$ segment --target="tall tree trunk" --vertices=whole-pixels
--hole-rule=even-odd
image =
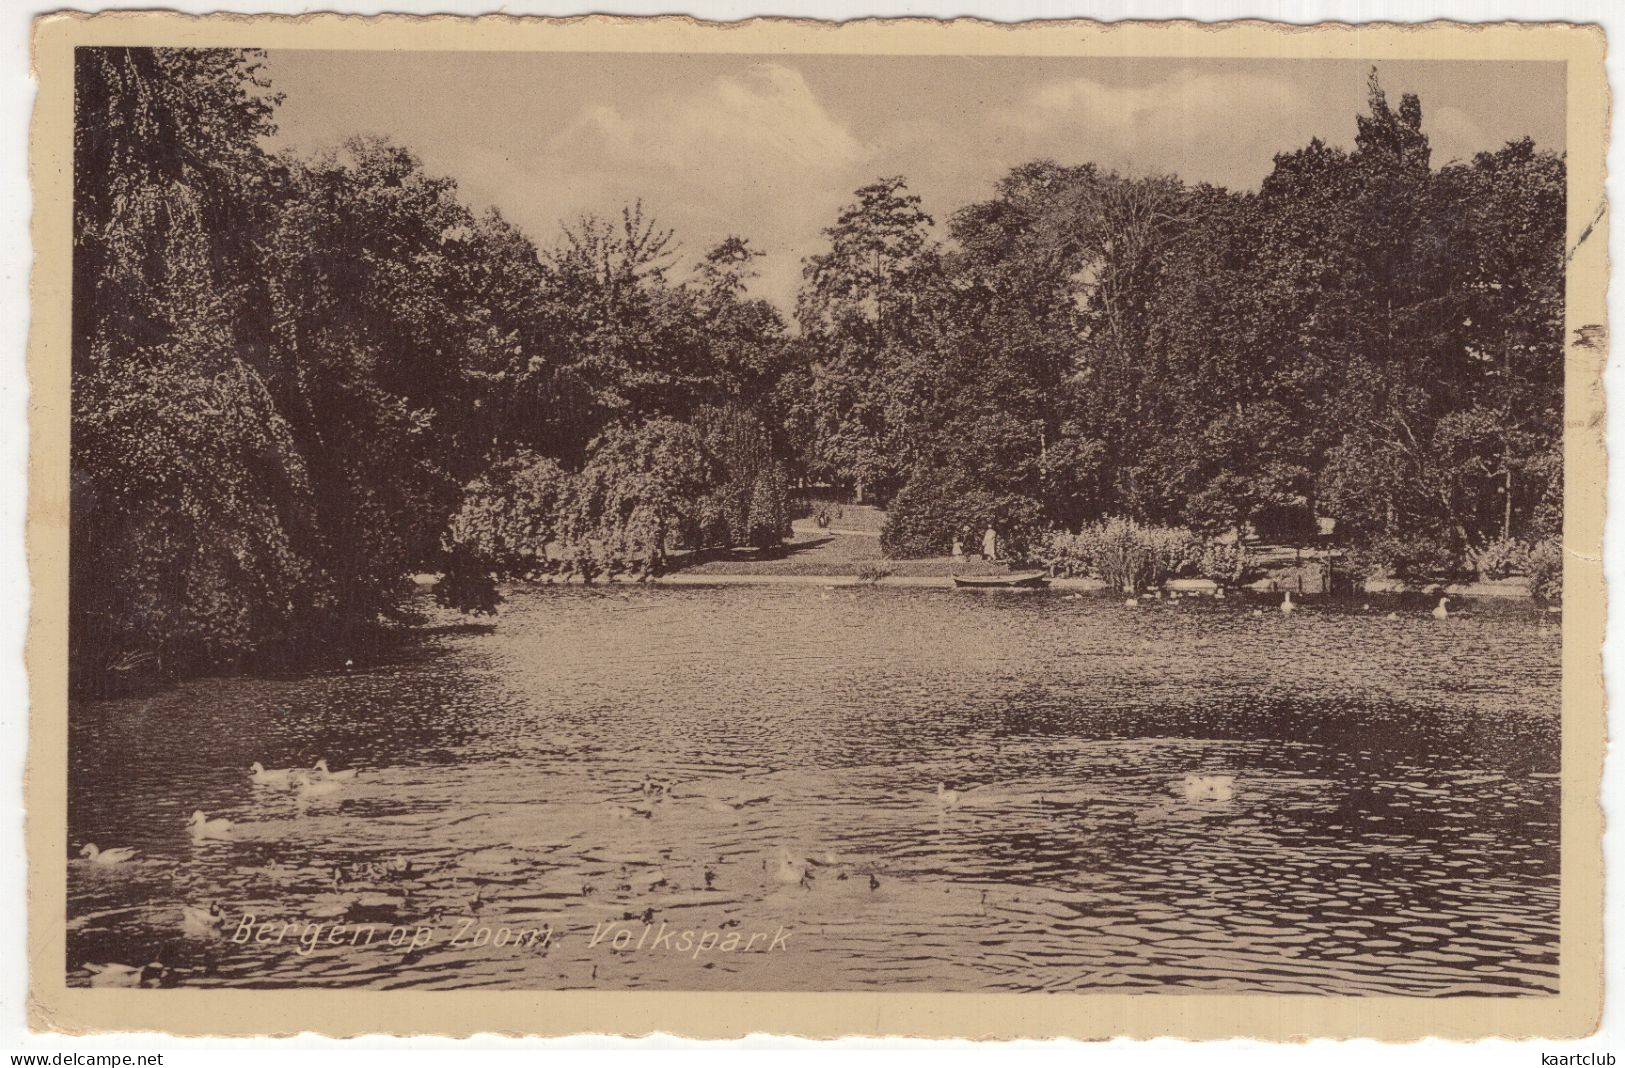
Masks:
[[[1512,495],[1513,483],[1511,453],[1512,401],[1511,391],[1512,379],[1512,346],[1510,332],[1503,338],[1504,416],[1506,423],[1506,432],[1503,438],[1504,503],[1502,539],[1509,539],[1513,502]]]
[[[1503,457],[1504,469],[1504,482],[1503,491],[1505,495],[1502,536],[1503,540],[1510,538],[1510,530],[1513,508],[1513,477],[1509,450]]]

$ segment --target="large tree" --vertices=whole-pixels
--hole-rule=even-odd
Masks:
[[[169,669],[223,663],[268,636],[289,638],[329,606],[317,569],[303,550],[312,537],[310,477],[263,367],[262,313],[249,295],[254,246],[280,177],[259,149],[275,105],[253,51],[80,48],[75,55],[74,291],[70,638],[75,666],[88,672],[160,663]]]
[[[934,222],[901,177],[889,177],[860,188],[825,233],[830,249],[807,259],[797,312],[813,372],[812,412],[815,423],[815,456],[826,474],[853,486],[860,500],[867,488],[891,489],[913,458],[915,443],[908,431],[931,373],[924,360],[926,325],[938,269],[938,250],[929,233]]]

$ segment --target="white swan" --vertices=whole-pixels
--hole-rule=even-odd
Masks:
[[[936,787],[936,794],[938,801],[946,807],[952,808],[958,805],[962,795],[960,791],[947,789],[945,783],[939,782]]]
[[[233,827],[232,821],[224,818],[209,819],[202,810],[195,810],[187,823],[188,830],[193,839],[218,839],[230,837]]]
[[[313,918],[326,919],[344,916],[357,904],[358,896],[354,894],[331,892],[325,892],[315,896],[305,908],[305,914]]]
[[[182,905],[182,928],[185,933],[196,937],[211,938],[217,935],[225,914],[218,902],[211,902],[208,906]]]
[[[1280,607],[1281,614],[1291,614],[1296,610],[1296,606],[1291,599],[1291,591],[1288,590]]]
[[[357,769],[351,768],[336,772],[330,770],[325,757],[318,760],[312,769],[312,777],[337,782],[349,781],[355,779],[358,773]]]
[[[297,788],[297,795],[299,799],[304,800],[329,796],[339,792],[344,784],[340,780],[329,778],[312,777],[299,780]]]
[[[85,857],[90,863],[104,866],[121,864],[130,860],[136,855],[137,850],[131,847],[116,847],[111,849],[103,850],[93,843],[86,843],[80,851],[80,856]]]
[[[1124,607],[1132,608],[1136,608],[1140,606],[1140,603],[1137,597],[1131,596],[1124,601]]]
[[[249,770],[252,782],[257,785],[274,786],[287,786],[297,773],[302,774],[304,769],[287,768],[283,769],[266,769],[262,763],[257,761],[252,763]]]
[[[1448,598],[1441,596],[1439,601],[1432,611],[1432,615],[1434,619],[1444,620],[1449,618],[1449,611],[1447,607]]]
[[[165,970],[163,965],[154,962],[137,967],[118,963],[87,963],[83,966],[90,975],[90,986],[102,988],[117,987],[132,988],[142,986],[150,969],[161,973]]]
[[[780,856],[778,864],[775,870],[775,877],[779,882],[788,883],[805,883],[809,878],[809,864],[804,858],[794,857],[786,847],[780,847],[779,852]]]

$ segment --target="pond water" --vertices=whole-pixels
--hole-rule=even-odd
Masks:
[[[75,702],[71,710],[70,843],[137,848],[125,865],[69,861],[69,982],[88,982],[87,962],[164,963],[166,982],[185,985],[565,989],[1218,991],[1428,995],[1549,994],[1557,984],[1560,634],[1534,607],[1485,605],[1443,622],[1418,609],[1306,606],[1290,617],[1232,601],[1125,606],[1110,597],[917,589],[786,587],[514,589],[494,627],[441,626],[378,662],[297,677],[199,680],[140,697]],[[307,766],[319,757],[359,775],[315,794],[250,782],[248,765]],[[234,821],[228,838],[193,840],[183,824],[195,809]],[[183,907],[219,903],[219,926],[184,920]]]

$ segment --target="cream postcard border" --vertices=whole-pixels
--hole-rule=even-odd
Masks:
[[[658,1031],[694,1038],[732,1038],[752,1033],[983,1038],[1104,1037],[1264,1038],[1579,1037],[1597,1028],[1602,1000],[1602,822],[1599,799],[1605,732],[1601,650],[1605,605],[1601,558],[1605,487],[1603,368],[1607,342],[1577,343],[1579,327],[1606,325],[1607,217],[1592,227],[1602,208],[1609,102],[1601,28],[1560,24],[1287,25],[1258,22],[1027,23],[1003,25],[973,20],[870,20],[840,24],[765,18],[721,25],[681,17],[203,16],[144,12],[45,16],[36,22],[33,57],[39,92],[31,138],[34,262],[31,286],[28,557],[33,599],[27,653],[31,708],[27,785],[29,1026],[68,1033],[160,1031],[186,1035],[365,1034],[640,1035]],[[794,54],[1259,57],[1263,58],[1545,60],[1567,61],[1568,248],[1566,354],[1560,994],[1547,998],[1444,998],[1170,994],[737,993],[78,989],[65,985],[69,357],[71,228],[72,50],[77,45],[237,46],[276,49]]]

